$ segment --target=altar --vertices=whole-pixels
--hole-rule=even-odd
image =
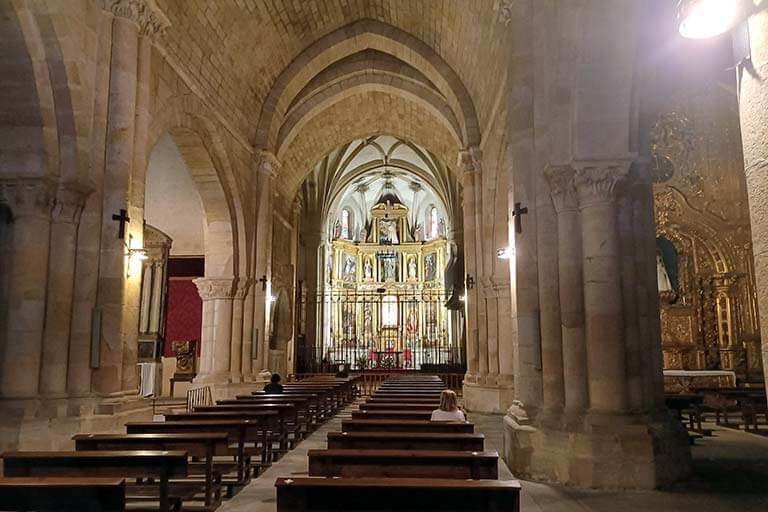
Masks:
[[[401,359],[402,352],[398,351],[373,351],[372,355],[373,355],[374,368],[379,369],[395,369],[402,368]]]

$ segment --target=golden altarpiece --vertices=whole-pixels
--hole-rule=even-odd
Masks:
[[[730,130],[721,123],[703,122],[679,112],[668,112],[660,117],[651,132],[657,240],[657,273],[660,294],[662,343],[665,374],[685,374],[685,370],[716,374],[721,371],[721,377],[705,379],[705,385],[734,385],[733,378],[741,382],[762,380],[759,327],[748,207],[737,126]]]
[[[326,362],[343,362],[354,368],[389,368],[418,369],[425,365],[455,364],[459,362],[460,353],[445,304],[447,300],[444,281],[448,243],[444,231],[428,241],[416,241],[408,219],[408,208],[393,194],[386,194],[374,205],[361,242],[344,239],[340,230],[336,229],[330,247],[330,284],[321,297],[330,323],[326,327],[322,358]]]

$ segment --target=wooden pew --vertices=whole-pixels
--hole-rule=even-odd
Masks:
[[[73,476],[129,478],[144,479],[151,478],[159,480],[157,492],[150,497],[159,499],[161,512],[170,512],[172,499],[169,493],[169,478],[185,478],[188,474],[187,453],[183,451],[131,451],[25,452],[7,452],[2,455],[4,475],[8,477],[50,477]],[[129,492],[129,499],[135,492],[143,489],[130,487]],[[181,500],[174,496],[173,501],[180,504]]]
[[[327,449],[325,450],[309,450],[309,476],[340,477],[356,478],[367,477],[439,478],[472,479],[498,479],[498,452],[405,450],[341,449]]]
[[[397,432],[329,432],[327,436],[328,449],[382,449],[415,450],[471,451],[484,451],[484,434]]]
[[[257,397],[250,395],[244,398],[217,400],[215,405],[228,406],[244,406],[266,404],[290,404],[295,406],[299,429],[294,433],[298,435],[297,441],[302,439],[310,430],[312,422],[316,420],[315,415],[316,411],[312,404],[318,402],[306,397],[295,397],[275,395],[269,395],[269,397]]]
[[[277,478],[277,512],[316,512],[333,510],[339,512],[388,511],[459,512],[520,512],[520,484],[516,481],[421,479],[395,478],[382,479],[378,478],[335,479],[325,478]]]
[[[421,404],[425,404],[434,405],[435,407],[439,406],[440,401],[439,398],[410,398],[404,402],[402,398],[392,397],[371,397],[366,400],[366,404],[382,404],[395,405],[400,403]]]
[[[121,478],[45,477],[26,478],[22,477],[0,477],[0,509],[7,511],[19,511],[58,512],[65,510],[84,512],[121,512],[125,511],[126,493],[125,480]]]
[[[180,433],[222,432],[227,434],[230,444],[234,444],[235,448],[226,447],[216,452],[216,456],[234,456],[237,466],[237,485],[246,485],[250,480],[251,473],[250,450],[246,450],[246,443],[263,441],[263,432],[259,423],[241,419],[242,420],[228,420],[157,422],[134,422],[126,423],[127,434]],[[265,445],[259,450],[257,445],[256,449],[262,457],[262,466],[268,466],[270,456]]]
[[[76,451],[88,451],[105,450],[110,451],[133,450],[153,450],[186,451],[189,457],[202,460],[204,477],[203,488],[205,508],[211,510],[215,509],[221,502],[221,492],[222,474],[237,469],[236,465],[215,466],[214,457],[216,453],[225,451],[228,446],[228,434],[221,432],[202,432],[200,433],[138,434],[81,434],[73,436]],[[197,464],[191,462],[188,473],[192,474]]]
[[[421,432],[444,433],[474,433],[474,424],[467,422],[438,422],[415,420],[342,420],[342,431],[357,432]]]
[[[279,415],[279,425],[281,429],[280,436],[280,450],[285,451],[292,449],[301,436],[302,428],[305,424],[304,416],[299,414],[299,408],[296,404],[288,402],[276,403],[250,403],[242,401],[235,401],[239,403],[229,404],[219,404],[212,406],[205,406],[195,407],[193,413],[247,413],[263,411],[277,411]],[[293,435],[293,438],[288,436]]]
[[[219,400],[216,404],[228,404],[240,401],[256,402],[261,403],[298,403],[305,402],[310,426],[316,426],[331,412],[327,405],[328,401],[326,398],[316,393],[297,393],[267,394],[260,392],[254,392],[250,395],[237,395],[235,400]]]
[[[425,411],[421,410],[406,410],[404,411],[392,409],[386,410],[364,410],[352,411],[352,419],[388,419],[411,420],[422,420],[427,421],[431,419],[432,410]]]
[[[411,411],[427,411],[431,412],[439,406],[439,404],[433,403],[409,403],[411,402],[403,403],[370,403],[366,402],[359,405],[359,409],[372,411],[377,410],[388,410]]]
[[[261,443],[266,457],[262,462],[270,463],[273,459],[272,447],[273,441],[278,441],[282,450],[287,447],[285,421],[285,415],[279,411],[270,410],[268,411],[254,411],[250,412],[236,411],[200,412],[167,414],[165,418],[167,423],[198,421],[214,421],[247,420],[256,425],[261,435],[250,439],[256,443]]]

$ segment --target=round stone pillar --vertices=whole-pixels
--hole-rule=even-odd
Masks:
[[[232,322],[231,345],[230,356],[231,360],[230,365],[230,380],[233,382],[240,382],[243,380],[242,367],[243,354],[242,350],[243,340],[243,315],[244,301],[250,284],[249,280],[245,278],[239,278],[236,281],[232,305]]]
[[[553,202],[557,216],[557,234],[559,290],[562,338],[563,378],[565,397],[564,407],[567,414],[581,414],[588,407],[587,368],[584,317],[584,302],[582,269],[580,216],[572,166],[568,165],[550,166],[546,170],[546,175],[550,185]]]
[[[627,409],[627,392],[620,254],[617,220],[616,187],[627,175],[631,161],[616,160],[612,161],[584,161],[574,163],[576,173],[575,178],[581,216],[585,322],[590,408],[590,413],[624,413]]]
[[[70,333],[74,287],[75,265],[77,245],[77,234],[80,216],[90,189],[77,184],[65,184],[58,191],[53,210],[50,243],[51,256],[49,263],[48,296],[47,300],[40,384],[40,393],[53,396],[64,395],[67,389],[67,380]]]
[[[476,382],[479,372],[479,350],[477,308],[479,297],[475,284],[477,280],[476,225],[477,219],[475,190],[479,183],[479,161],[477,155],[470,149],[459,153],[459,164],[462,170],[462,184],[464,248],[464,258],[466,278],[465,287],[466,338],[467,364],[467,371],[464,381],[468,383]]]
[[[0,179],[0,200],[10,208],[12,216],[11,238],[13,243],[10,253],[10,270],[8,274],[7,325],[0,356],[0,365],[2,372],[0,379],[0,394],[7,398],[18,398],[33,397],[38,394],[44,323],[46,315],[46,300],[49,254],[51,212],[54,196],[54,184],[46,178]]]
[[[232,278],[200,278],[193,280],[203,301],[200,372],[195,380],[202,383],[230,383],[230,361],[232,337],[232,328],[234,285]]]

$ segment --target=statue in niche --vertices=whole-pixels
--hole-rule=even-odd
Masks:
[[[406,322],[406,330],[409,339],[413,339],[417,337],[419,328],[418,315],[416,310],[412,309],[408,314]]]
[[[408,275],[409,279],[417,279],[418,275],[418,270],[415,256],[412,255],[408,257]]]
[[[439,237],[445,237],[446,235],[446,226],[445,222],[443,218],[440,218],[438,222],[437,235]]]
[[[417,223],[414,230],[414,237],[415,241],[422,242],[425,240],[423,224]]]
[[[381,219],[379,223],[379,229],[380,243],[385,244],[392,244],[394,245],[399,244],[399,239],[397,231],[397,224],[395,220],[385,220]]]
[[[344,267],[343,268],[342,279],[345,281],[354,281],[356,277],[356,265],[355,258],[349,255],[345,255]]]
[[[365,242],[367,241],[367,230],[364,226],[360,229],[359,234],[359,241],[364,243]]]
[[[341,238],[342,230],[341,223],[337,220],[334,225],[333,236],[333,240],[337,240]]]
[[[656,252],[657,280],[659,295],[661,301],[668,304],[674,302],[677,298],[678,292],[677,279],[678,257],[677,251],[673,243],[669,240],[663,237],[659,237],[656,242],[657,248]]]
[[[364,278],[367,279],[372,279],[372,269],[373,267],[370,256],[366,256],[365,259],[363,270]]]
[[[373,321],[371,309],[369,304],[366,304],[364,307],[363,317],[364,315],[363,328],[363,335],[364,339],[367,343],[371,343],[373,339]]]
[[[425,281],[434,281],[436,277],[436,253],[430,253],[424,256],[424,265]]]
[[[392,281],[397,280],[397,262],[395,257],[387,257],[383,259],[382,265],[383,269],[383,275],[384,281]]]

